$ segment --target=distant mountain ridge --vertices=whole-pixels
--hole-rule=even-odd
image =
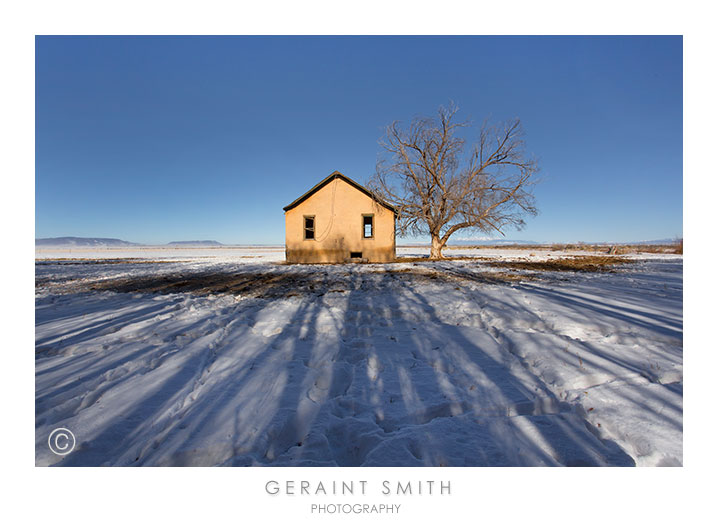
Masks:
[[[668,238],[666,239],[648,240],[632,242],[630,243],[626,243],[624,244],[647,245],[666,245],[678,243],[681,238]]]
[[[93,248],[159,247],[227,247],[236,246],[240,247],[251,246],[263,247],[268,246],[282,246],[281,244],[273,245],[250,245],[244,244],[226,245],[215,240],[200,240],[172,241],[163,245],[149,245],[112,238],[54,237],[56,238],[35,238],[35,247]],[[466,239],[450,240],[447,246],[489,246],[512,245],[540,245],[563,244],[568,243],[540,243],[528,240],[514,240],[480,238],[476,239]],[[590,245],[605,245],[609,244],[624,245],[666,245],[678,243],[678,238],[667,238],[665,239],[649,240],[630,242],[597,242],[583,243]],[[412,242],[400,243],[399,246],[427,246],[430,242]]]
[[[221,243],[217,241],[213,240],[191,240],[189,241],[174,241],[170,242],[165,246],[200,246],[204,247],[213,246],[226,246]]]
[[[540,242],[528,240],[513,240],[499,239],[479,238],[477,239],[464,239],[450,240],[447,246],[489,246],[512,245],[540,245],[563,244],[571,244],[604,245],[612,244],[619,245],[668,245],[677,243],[682,238],[671,238],[625,242],[618,241],[588,242],[584,241],[572,242]]]
[[[142,246],[140,244],[113,238],[94,238],[72,237],[58,237],[54,238],[35,238],[35,246],[44,247],[131,247]]]
[[[509,245],[537,245],[537,242],[528,240],[517,240],[495,239],[490,239],[480,238],[478,239],[464,239],[450,240],[447,244],[450,246],[486,246]]]
[[[225,245],[215,240],[203,240],[173,241],[163,245],[148,245],[136,243],[114,238],[94,238],[72,237],[57,237],[53,238],[35,238],[35,247],[52,247],[75,248],[119,248],[152,246],[191,247],[217,247]]]

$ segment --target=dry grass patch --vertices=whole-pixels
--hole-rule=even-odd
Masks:
[[[113,258],[95,259],[73,258],[42,258],[35,260],[36,265],[96,265],[119,264],[157,264],[180,263],[187,263],[187,260],[151,260],[143,258]]]
[[[305,292],[323,291],[322,280],[317,274],[301,273],[297,274],[289,273],[260,272],[246,273],[218,272],[193,272],[191,273],[175,273],[152,276],[145,276],[94,281],[83,284],[82,288],[86,290],[123,292],[155,293],[193,292],[199,294],[227,294],[244,295],[262,298],[273,298],[297,296]]]
[[[545,271],[574,272],[592,272],[611,271],[614,266],[631,262],[629,259],[613,256],[577,256],[557,259],[552,259],[545,261],[497,261],[486,263],[492,267],[530,270]]]
[[[508,272],[482,271],[459,269],[448,269],[440,270],[424,268],[414,268],[416,269],[403,268],[403,269],[368,271],[374,274],[390,274],[408,281],[417,279],[421,280],[438,281],[450,283],[455,283],[458,281],[469,281],[483,283],[515,283],[521,281],[537,279],[531,275]]]
[[[394,263],[402,263],[425,262],[434,262],[457,261],[485,261],[495,259],[490,257],[470,256],[452,256],[450,257],[445,257],[440,259],[436,259],[427,257],[399,257],[395,258]]]
[[[361,270],[348,275],[330,275],[311,270],[303,270],[288,272],[185,272],[127,277],[90,281],[59,283],[52,287],[58,292],[109,291],[128,293],[169,293],[228,294],[259,298],[277,299],[298,296],[323,296],[328,293],[350,293],[355,290],[385,292],[389,289],[406,289],[418,282],[444,283],[456,286],[462,282],[496,283],[509,283],[532,279],[531,276],[508,272],[453,270],[437,270],[429,268],[417,268]],[[41,286],[44,282],[40,280],[36,285]]]

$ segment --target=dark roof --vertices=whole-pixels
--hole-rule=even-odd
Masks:
[[[367,189],[353,180],[337,171],[335,171],[300,197],[284,208],[285,212],[295,207],[335,179],[338,178],[343,180],[360,191],[364,193],[377,202],[397,214],[397,208],[394,206],[378,198]]]

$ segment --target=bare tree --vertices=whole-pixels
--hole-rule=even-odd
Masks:
[[[460,129],[470,126],[469,122],[455,122],[458,107],[452,103],[447,107],[440,107],[437,118],[420,117],[413,120],[407,129],[402,129],[397,121],[387,127],[385,137],[379,141],[388,156],[378,161],[376,173],[367,185],[378,197],[398,207],[398,229],[401,234],[429,234],[431,238],[431,258],[442,259],[442,250],[451,235],[460,230],[503,233],[506,227],[522,228],[527,214],[536,215],[533,192],[535,182],[533,177],[538,170],[536,161],[525,153],[524,134],[519,120],[492,125],[485,122],[480,128],[478,141],[467,150],[465,140],[459,135]]]

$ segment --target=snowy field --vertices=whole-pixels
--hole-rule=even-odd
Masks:
[[[449,250],[446,256],[472,256],[471,260],[401,262],[384,265],[285,265],[282,247],[205,249],[38,249],[36,255],[36,465],[95,466],[99,465],[370,466],[631,466],[682,465],[682,258],[674,255],[636,254],[610,269],[590,272],[522,267],[565,256],[561,251],[504,249]],[[60,426],[73,431],[77,448],[63,458],[48,449],[48,434]],[[427,248],[399,248],[399,256],[427,256]]]

